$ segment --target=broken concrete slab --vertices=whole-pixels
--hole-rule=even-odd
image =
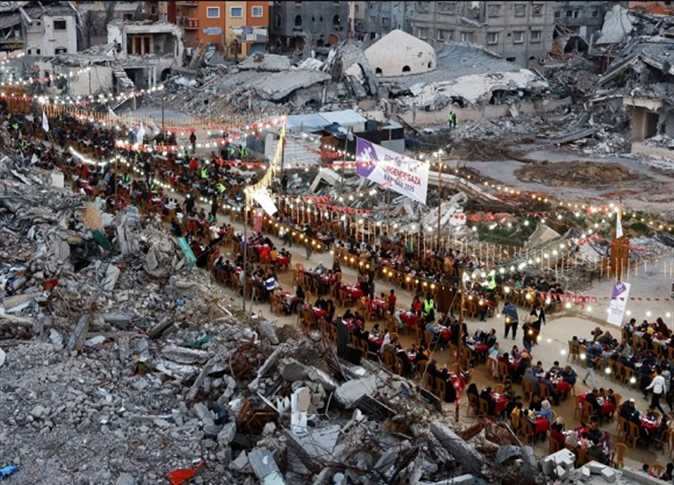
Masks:
[[[300,436],[306,434],[307,430],[307,416],[311,402],[311,393],[308,387],[301,387],[294,391],[291,396],[291,431],[296,435]]]
[[[80,343],[86,334],[88,330],[90,323],[91,319],[89,314],[83,314],[80,318],[68,341],[67,348],[70,351],[75,350],[79,350]]]
[[[236,422],[229,422],[224,425],[222,429],[217,436],[217,440],[219,445],[224,448],[230,445],[234,439],[236,434],[237,430]]]
[[[251,70],[276,72],[283,71],[287,71],[291,69],[290,59],[286,56],[268,53],[254,53],[239,63],[237,66],[241,71]]]
[[[190,364],[205,363],[209,357],[209,352],[201,350],[184,347],[171,344],[161,349],[161,355],[167,359],[180,364]]]
[[[294,359],[283,359],[279,364],[279,370],[281,375],[286,381],[293,382],[307,379],[309,371],[309,368],[301,363]]]
[[[335,391],[335,397],[340,404],[346,408],[349,409],[354,406],[356,402],[361,396],[374,394],[377,389],[377,378],[373,375],[369,375],[369,376],[358,379],[351,380],[339,386]]]
[[[249,463],[255,474],[264,485],[285,485],[285,481],[282,476],[271,451],[266,448],[255,448],[249,453],[248,457]]]
[[[459,461],[466,470],[474,474],[480,474],[485,462],[484,458],[474,447],[466,442],[446,425],[437,421],[431,422],[431,432],[447,451]]]

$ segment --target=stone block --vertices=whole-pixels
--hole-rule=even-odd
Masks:
[[[606,467],[601,470],[601,475],[608,483],[612,483],[616,481],[617,479],[617,475],[615,470],[614,469],[609,467]]]

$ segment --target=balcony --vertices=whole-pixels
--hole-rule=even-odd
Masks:
[[[178,23],[178,24],[186,30],[197,30],[199,27],[199,21],[197,18],[187,17],[180,17]]]
[[[179,7],[195,7],[198,5],[198,1],[194,0],[190,1],[182,1],[178,0],[180,1],[176,1],[176,6]]]

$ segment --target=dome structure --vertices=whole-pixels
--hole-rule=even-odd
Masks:
[[[417,74],[433,71],[437,67],[436,53],[432,46],[416,37],[400,30],[393,30],[364,51],[370,65],[377,75],[383,77],[394,77]]]

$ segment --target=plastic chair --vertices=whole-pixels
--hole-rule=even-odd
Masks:
[[[612,462],[614,467],[619,468],[624,468],[624,456],[627,446],[625,443],[620,442],[615,445],[615,448]]]
[[[627,426],[627,431],[625,437],[625,441],[629,444],[631,444],[631,447],[635,448],[639,439],[640,435],[640,431],[639,426],[635,423],[626,420]]]

